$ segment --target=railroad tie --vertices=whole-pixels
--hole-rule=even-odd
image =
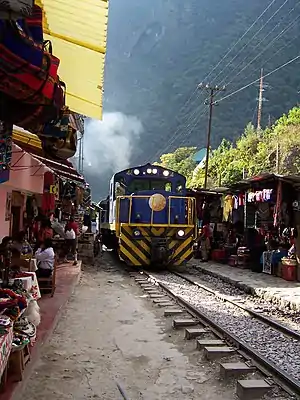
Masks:
[[[197,328],[186,328],[185,333],[185,339],[189,340],[194,339],[196,338],[207,334],[210,333],[210,330],[206,328],[202,328],[201,327]]]
[[[237,383],[236,393],[239,399],[244,400],[253,400],[258,399],[265,395],[272,387],[271,385],[264,380],[258,380],[252,379],[254,380],[238,380]]]
[[[246,374],[251,373],[255,371],[255,367],[253,366],[249,366],[245,363],[241,362],[230,362],[226,363],[221,363],[220,366],[220,373],[221,377],[225,379],[232,378],[236,378]]]

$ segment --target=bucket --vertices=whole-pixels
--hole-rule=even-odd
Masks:
[[[282,278],[287,281],[295,281],[297,277],[297,267],[294,265],[283,265],[282,268]]]

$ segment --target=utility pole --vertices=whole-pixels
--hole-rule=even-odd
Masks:
[[[214,86],[207,84],[200,83],[198,86],[199,89],[205,89],[209,94],[209,101],[204,103],[208,105],[209,105],[209,117],[208,121],[207,140],[206,153],[205,172],[204,189],[208,188],[207,187],[208,172],[209,158],[210,147],[211,137],[212,115],[213,107],[216,103],[214,100],[215,94],[221,91],[225,91],[225,86],[222,87]]]
[[[262,67],[261,72],[260,82],[259,91],[258,105],[257,124],[257,130],[261,130],[262,111],[263,102],[265,101],[264,96],[263,98],[263,93],[265,89],[264,80],[263,69]]]

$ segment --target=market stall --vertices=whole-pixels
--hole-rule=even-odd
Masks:
[[[6,382],[7,376],[17,381],[22,380],[25,366],[30,358],[30,347],[34,344],[36,336],[36,329],[40,322],[39,308],[37,302],[41,296],[37,279],[35,272],[24,271],[13,261],[9,243],[1,247],[0,262],[0,362],[0,372],[2,379],[2,387]]]
[[[284,176],[273,174],[264,174],[237,183],[231,187],[223,197],[223,223],[231,224],[233,231],[233,238],[232,242],[236,243],[231,252],[226,251],[228,264],[234,267],[245,268],[250,268],[255,272],[261,272],[276,275],[288,280],[297,280],[298,261],[300,252],[300,243],[298,237],[298,233],[300,226],[300,176]],[[226,243],[223,248],[220,246],[219,251],[226,250]],[[226,237],[230,240],[230,235]]]

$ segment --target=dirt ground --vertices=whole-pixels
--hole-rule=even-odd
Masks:
[[[234,387],[226,386],[218,378],[219,372],[217,367],[201,359],[201,353],[195,349],[195,341],[184,341],[183,331],[174,331],[171,326],[172,318],[163,318],[163,311],[146,298],[131,278],[113,267],[113,262],[106,254],[99,269],[91,267],[85,270],[81,281],[67,306],[49,343],[44,346],[42,357],[37,363],[24,391],[18,398],[23,400],[88,399],[98,399],[109,400],[114,399],[147,400],[172,399],[233,400]],[[125,398],[119,393],[118,384],[125,391]]]

